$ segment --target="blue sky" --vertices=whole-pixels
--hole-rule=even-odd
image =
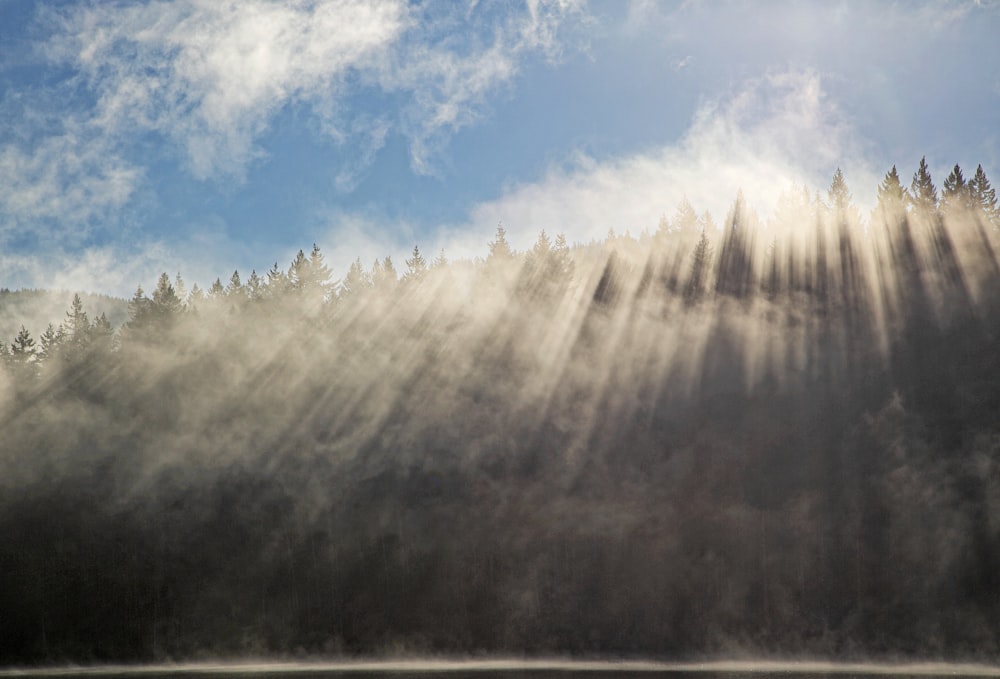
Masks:
[[[860,207],[871,207],[880,176],[894,163],[908,179],[925,153],[938,186],[956,161],[969,173],[981,162],[995,185],[1000,181],[1000,4],[993,2],[820,3],[503,1],[453,2],[258,0],[162,0],[158,2],[43,2],[0,0],[0,287],[75,288],[127,295],[140,283],[148,288],[163,270],[204,285],[219,277],[287,264],[297,249],[319,244],[338,276],[355,256],[403,259],[416,242],[430,256],[442,248],[452,257],[481,255],[501,219],[517,247],[527,247],[541,228],[581,243],[615,231],[651,229],[685,197],[719,219],[739,188],[765,217],[782,191],[797,182],[824,189],[840,165]]]

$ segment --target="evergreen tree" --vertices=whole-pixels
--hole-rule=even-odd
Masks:
[[[654,236],[658,242],[664,242],[668,239],[672,232],[670,223],[665,215],[661,215],[656,232]]]
[[[572,278],[574,270],[574,264],[570,255],[569,248],[565,235],[561,233],[556,237],[553,249],[553,259],[555,263],[557,271],[562,279],[568,282]]]
[[[385,291],[393,288],[398,281],[398,277],[390,256],[386,256],[382,262],[376,259],[372,269],[371,276],[373,286],[380,291]]]
[[[838,167],[833,177],[828,193],[828,199],[830,207],[836,211],[841,212],[846,211],[850,205],[851,201],[851,195],[849,191],[841,169],[842,168]]]
[[[308,258],[300,249],[288,270],[287,278],[290,288],[295,291],[306,304],[310,310],[314,310],[324,303],[329,295],[331,285],[330,280],[331,274],[319,247],[314,243],[310,254]]]
[[[266,296],[273,299],[282,297],[290,287],[290,282],[287,275],[281,270],[276,261],[271,269],[267,272],[266,287]]]
[[[221,278],[216,278],[215,280],[208,290],[207,296],[211,299],[219,300],[225,296],[225,288],[221,282]]]
[[[445,267],[448,263],[445,253],[444,249],[442,248],[437,256],[434,260],[432,264],[432,268],[439,269]]]
[[[968,183],[970,197],[973,205],[980,209],[987,218],[996,228],[1000,228],[1000,215],[995,188],[991,187],[990,183],[980,163],[974,176]]]
[[[254,269],[249,277],[245,286],[247,297],[252,301],[258,301],[263,297],[264,289],[263,282]]]
[[[164,319],[173,319],[182,311],[182,304],[181,300],[177,295],[171,282],[169,277],[166,273],[162,273],[159,278],[151,300],[152,309],[157,316]],[[234,273],[238,282],[238,274]]]
[[[205,296],[204,292],[196,282],[192,287],[187,300],[188,307],[195,308],[205,300]]]
[[[877,224],[888,226],[897,224],[905,215],[907,207],[912,202],[907,189],[902,185],[895,164],[885,176],[877,188],[877,204],[871,216],[870,228]]]
[[[173,326],[183,307],[182,302],[177,296],[169,277],[166,273],[162,273],[158,279],[156,287],[151,298],[146,297],[140,284],[129,305],[129,319],[127,326],[132,336],[140,336],[146,339],[161,339]],[[220,289],[222,283],[218,281]]]
[[[498,225],[494,241],[489,244],[489,250],[488,261],[492,260],[503,261],[509,260],[513,258],[514,254],[506,239],[506,232],[501,223]]]
[[[29,331],[22,325],[20,330],[11,344],[10,350],[15,363],[26,364],[35,360],[36,356],[35,341],[31,336]]]
[[[63,337],[61,331],[56,329],[50,322],[46,329],[40,336],[37,354],[40,361],[46,362],[53,358]]]
[[[325,258],[317,244],[313,243],[309,258],[311,282],[321,285],[328,285],[331,274],[329,269],[325,262]]]
[[[938,197],[937,190],[933,182],[926,162],[926,158],[922,157],[917,171],[913,177],[910,190],[912,203],[917,210],[926,213],[930,212],[937,208],[938,204]]]
[[[683,237],[688,237],[693,238],[699,235],[702,230],[697,214],[693,207],[685,195],[677,207],[673,220],[673,231],[679,234]]]
[[[534,256],[537,260],[543,260],[547,258],[552,249],[551,242],[544,229],[542,229],[530,254]]]
[[[560,236],[560,249],[557,253],[544,229],[540,233],[533,248],[528,252],[524,268],[522,272],[523,280],[532,291],[547,295],[555,294],[561,291],[566,280],[563,270],[568,259],[565,238]]]
[[[882,182],[877,188],[877,193],[878,203],[880,208],[889,209],[899,208],[905,205],[909,197],[907,190],[902,185],[897,172],[896,166],[894,164],[891,169],[886,175]]]
[[[103,311],[94,321],[91,327],[92,341],[92,347],[98,352],[105,355],[110,354],[114,346],[114,329]]]
[[[703,295],[711,258],[711,247],[705,230],[703,229],[692,253],[692,264],[690,274],[684,288],[684,298],[686,303],[692,304],[699,300]]]
[[[341,285],[340,293],[341,297],[347,297],[361,293],[364,290],[372,287],[371,277],[366,273],[359,256],[351,265]]]
[[[287,272],[287,277],[293,290],[299,291],[308,280],[309,276],[308,271],[309,263],[305,255],[303,250],[300,249],[291,263]]]
[[[83,309],[83,303],[78,293],[73,295],[70,310],[67,311],[66,318],[63,323],[62,332],[65,338],[66,344],[74,358],[79,358],[89,347],[92,338],[91,327],[87,313]]]
[[[426,262],[422,256],[417,245],[415,245],[411,257],[405,260],[407,267],[407,272],[404,277],[406,280],[416,280],[423,276],[427,270],[427,266]]]
[[[943,183],[942,197],[941,202],[943,207],[952,208],[971,209],[973,206],[972,194],[969,186],[965,180],[960,166],[956,164],[951,172]]]
[[[183,303],[188,294],[185,283],[179,271],[175,274],[174,286],[175,292],[177,296]]]
[[[127,324],[130,329],[140,328],[146,322],[150,301],[146,296],[140,283],[129,303],[129,320]]]
[[[226,298],[235,301],[240,301],[246,297],[246,292],[241,280],[238,270],[234,270],[226,287],[224,293]]]
[[[752,254],[753,218],[746,204],[742,191],[739,191],[727,219],[728,226],[725,230],[719,255],[716,283],[716,292],[732,295],[736,297],[744,297],[749,293],[753,277]]]

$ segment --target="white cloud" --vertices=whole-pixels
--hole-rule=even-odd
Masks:
[[[691,54],[684,57],[672,60],[671,63],[671,67],[676,73],[687,68],[694,62],[694,58]]]
[[[398,0],[377,0],[369,2],[290,0],[163,0],[136,5],[108,4],[88,5],[48,17],[58,29],[44,50],[51,60],[76,68],[97,97],[93,122],[110,137],[120,137],[137,128],[164,134],[181,148],[193,175],[203,180],[221,175],[239,180],[262,151],[255,144],[278,112],[288,105],[303,105],[322,121],[321,127],[343,141],[344,99],[359,94],[358,83],[407,96],[399,127],[411,140],[414,169],[429,173],[429,157],[442,138],[475,120],[489,92],[510,81],[526,52],[557,56],[560,50],[559,29],[568,16],[582,14],[579,2],[567,0],[530,0],[525,7],[486,21],[490,41],[481,45],[475,31],[450,16],[418,15],[421,7]],[[436,20],[449,30],[450,39],[441,41]]]
[[[183,148],[194,176],[203,179],[219,174],[239,177],[259,152],[253,145],[278,109],[292,102],[321,102],[332,94],[350,69],[360,68],[393,45],[408,26],[405,5],[397,1],[363,3],[178,0],[137,5],[87,5],[58,18],[60,31],[48,45],[49,57],[77,68],[98,96],[93,122],[112,137],[135,127],[162,132]]]
[[[117,156],[104,140],[87,135],[85,130],[69,125],[60,134],[47,137],[32,145],[10,143],[0,148],[0,231],[23,228],[24,222],[33,222],[38,219],[59,220],[78,235],[87,223],[125,205],[142,176],[142,171]]]
[[[69,252],[57,247],[42,253],[13,256],[0,256],[0,268],[4,273],[4,285],[11,288],[35,286],[38,281],[45,281],[45,288],[53,290],[85,291],[129,296],[140,283],[147,291],[163,270],[175,270],[180,262],[166,247],[159,243],[146,243],[140,246],[125,248],[114,246],[89,247],[80,251]]]
[[[867,160],[849,121],[824,95],[820,76],[814,72],[788,71],[746,81],[725,99],[703,105],[688,131],[678,143],[636,154],[600,160],[583,155],[572,158],[566,166],[552,168],[541,182],[514,186],[499,198],[474,207],[468,224],[455,230],[488,237],[501,219],[515,247],[528,248],[543,227],[550,233],[564,231],[571,242],[603,238],[610,228],[637,234],[646,228],[654,232],[661,214],[671,215],[685,194],[698,211],[710,210],[718,224],[738,191],[742,189],[751,205],[762,215],[769,215],[781,193],[792,184],[804,182],[825,190],[836,167],[842,165],[857,202],[866,206],[880,177]]]
[[[8,91],[0,101],[0,115],[9,123],[0,133],[0,244],[22,235],[61,241],[66,248],[84,243],[95,229],[108,244],[71,256],[6,258],[1,267],[6,282],[52,286],[77,282],[81,288],[118,291],[135,285],[118,277],[149,279],[157,256],[168,270],[179,264],[175,255],[152,245],[111,265],[110,253],[123,255],[115,234],[125,212],[136,211],[136,196],[153,188],[145,184],[147,151],[164,138],[196,179],[240,183],[251,165],[266,155],[258,143],[279,113],[291,108],[336,149],[340,166],[333,189],[349,193],[365,175],[392,133],[409,139],[413,169],[432,174],[436,157],[452,133],[482,116],[488,98],[497,88],[508,85],[529,53],[556,60],[562,49],[561,28],[585,16],[581,0],[529,0],[522,6],[467,6],[387,0],[153,0],[149,2],[85,3],[39,9],[37,29],[48,33],[36,52],[52,67],[44,82]],[[85,275],[82,266],[101,269],[103,261],[120,272]],[[210,269],[195,263],[197,276]]]

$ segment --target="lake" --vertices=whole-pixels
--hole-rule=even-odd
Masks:
[[[57,677],[61,679],[72,677],[123,679],[638,679],[804,679],[837,678],[873,679],[891,677],[1000,677],[1000,667],[974,664],[920,663],[883,664],[767,661],[733,661],[669,663],[633,661],[492,660],[454,661],[448,660],[395,660],[297,663],[190,663],[171,665],[64,667],[21,669],[0,669],[0,679]]]

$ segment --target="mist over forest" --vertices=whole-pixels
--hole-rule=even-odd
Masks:
[[[569,243],[560,224],[545,224],[531,250],[513,251],[500,225],[480,259],[455,261],[415,248],[407,261],[356,262],[336,281],[320,248],[304,249],[288,267],[224,276],[206,291],[168,274],[136,291],[121,326],[75,296],[60,323],[36,334],[24,328],[0,347],[0,664],[391,654],[555,654],[677,658],[744,655],[990,659],[1000,652],[1000,216],[994,191],[981,167],[967,179],[957,165],[938,190],[923,160],[907,186],[893,167],[878,189],[878,206],[862,215],[839,169],[826,192],[791,189],[767,219],[754,214],[741,194],[720,222],[685,201],[643,236],[610,233],[604,242]]]

